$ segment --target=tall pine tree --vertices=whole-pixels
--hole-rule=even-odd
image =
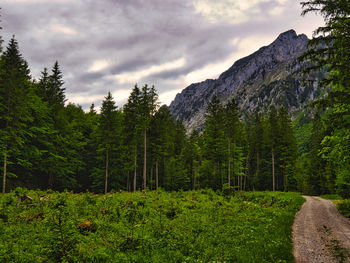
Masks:
[[[115,138],[115,134],[117,127],[117,118],[116,114],[117,114],[116,110],[117,108],[110,92],[108,94],[105,99],[102,103],[101,109],[100,124],[100,143],[101,151],[104,152],[105,158],[105,182],[104,193],[107,193],[108,189],[108,182],[109,168],[110,164],[109,164],[111,152],[112,151]]]
[[[8,170],[8,164],[11,157],[15,155],[19,148],[23,144],[26,133],[26,122],[29,117],[27,109],[27,96],[31,78],[29,74],[29,69],[26,61],[22,57],[19,51],[18,44],[14,37],[10,41],[6,51],[1,55],[0,84],[0,118],[1,146],[0,150],[2,155],[3,165],[3,177],[2,192],[5,193],[6,189],[6,182]],[[16,163],[16,159],[11,161]]]

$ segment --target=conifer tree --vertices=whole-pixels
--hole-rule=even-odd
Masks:
[[[159,165],[161,160],[163,160],[173,152],[174,146],[174,140],[173,136],[174,126],[174,122],[169,109],[166,105],[162,105],[152,118],[151,122],[151,126],[149,137],[150,135],[151,142],[152,154],[152,158],[155,159],[155,188],[157,189],[159,186]]]
[[[110,92],[108,94],[102,104],[101,108],[100,127],[99,126],[100,132],[101,148],[105,155],[105,184],[104,193],[106,194],[108,190],[108,182],[109,168],[110,164],[109,163],[111,151],[113,147],[115,136],[115,132],[117,128],[117,124],[116,111],[117,107]]]
[[[281,140],[278,146],[280,148],[279,157],[279,164],[282,178],[283,182],[283,191],[291,190],[295,190],[296,181],[295,180],[295,171],[297,147],[296,141],[293,130],[290,117],[285,107],[281,106],[278,112],[278,117],[280,124],[281,129],[280,130],[280,134],[282,134]]]
[[[63,78],[62,72],[57,61],[56,61],[53,66],[51,75],[48,78],[49,85],[48,88],[47,93],[49,102],[51,105],[55,105],[55,107],[63,107],[66,99],[65,98],[65,93],[64,95],[65,88],[62,87],[64,83]]]
[[[223,185],[224,182],[222,176],[221,165],[224,161],[226,148],[226,139],[224,133],[224,129],[223,125],[224,121],[224,113],[223,108],[215,94],[212,99],[207,108],[206,116],[206,125],[203,133],[205,146],[205,156],[210,163],[212,164],[213,168],[213,175],[208,180],[210,186],[214,188],[218,188]]]
[[[227,169],[227,177],[229,187],[231,184],[231,164],[232,160],[231,156],[232,150],[232,142],[233,144],[233,148],[236,149],[238,139],[239,140],[239,136],[243,131],[242,127],[241,127],[239,118],[240,118],[239,114],[239,110],[237,105],[234,99],[233,99],[228,103],[226,105],[224,111],[224,127],[225,135],[227,139],[227,158],[228,162]]]
[[[275,191],[276,189],[276,173],[275,175],[276,167],[276,160],[277,162],[276,154],[278,154],[278,143],[280,140],[281,132],[280,134],[281,129],[280,129],[277,117],[277,111],[275,107],[271,105],[269,115],[269,134],[271,145],[271,149],[272,177],[272,190]]]
[[[128,101],[124,106],[124,113],[125,115],[124,122],[126,137],[126,141],[128,141],[128,155],[133,158],[129,158],[129,166],[133,171],[133,191],[136,191],[137,187],[137,156],[139,143],[139,139],[141,132],[140,112],[140,108],[141,92],[139,88],[136,84],[131,92],[130,97],[129,95]]]
[[[158,96],[153,85],[150,89],[146,83],[142,88],[141,92],[140,103],[140,118],[142,127],[143,135],[144,160],[143,167],[143,190],[147,189],[146,188],[147,182],[146,183],[147,175],[147,131],[149,128],[149,126],[151,119],[157,108],[158,104],[157,105]]]
[[[194,190],[198,188],[198,181],[200,162],[202,157],[201,152],[202,148],[201,141],[202,138],[198,131],[194,130],[191,134],[191,135],[186,137],[185,144],[183,148],[182,154],[185,164],[186,171],[188,172],[188,177],[191,184],[191,189]]]
[[[249,152],[248,156],[249,168],[249,172],[251,180],[251,186],[253,190],[261,189],[261,173],[262,169],[261,168],[263,153],[263,146],[264,136],[263,121],[261,115],[258,113],[256,113],[253,119],[248,122],[247,129],[249,145]]]
[[[1,150],[3,162],[3,177],[2,192],[5,193],[6,189],[6,183],[8,167],[8,161],[16,152],[23,143],[26,131],[26,127],[25,124],[28,117],[27,104],[26,98],[30,81],[29,70],[27,63],[22,57],[19,51],[18,44],[14,37],[10,41],[6,50],[1,57],[0,84],[0,114]]]
[[[325,165],[325,160],[322,159],[320,155],[321,153],[321,143],[324,137],[324,129],[321,118],[318,112],[317,112],[314,117],[312,124],[312,132],[309,144],[309,151],[310,165],[308,173],[309,173],[309,183],[313,190],[312,194],[319,195],[324,193],[324,190],[322,186],[324,179],[323,177]]]

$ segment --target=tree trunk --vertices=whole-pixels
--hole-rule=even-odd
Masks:
[[[147,165],[147,145],[146,141],[147,139],[146,130],[144,130],[144,159],[143,176],[143,190],[146,190],[146,177],[147,171],[146,173]]]
[[[197,165],[193,164],[192,169],[192,190],[196,189],[195,188],[195,180],[196,170],[196,166]]]
[[[4,158],[3,173],[3,182],[2,193],[5,193],[6,189],[6,184],[7,168],[7,155],[6,150],[5,148]]]
[[[247,178],[249,174],[248,167],[248,161],[249,153],[246,158],[246,162],[245,173],[244,186],[244,190],[246,190],[246,186]]]
[[[153,161],[151,165],[150,178],[150,182],[151,182],[150,186],[150,190],[152,190],[153,180]]]
[[[213,169],[213,175],[215,175],[211,177],[213,177],[212,181],[213,183],[211,184],[215,187],[216,187],[215,182],[216,184],[216,163],[214,160]]]
[[[230,148],[230,138],[228,138],[228,186],[230,186],[231,180],[231,175],[230,177],[231,172],[231,168],[230,166],[231,164],[230,159],[231,155],[230,157],[231,153]]]
[[[130,188],[130,171],[128,171],[127,178],[127,190],[129,193],[131,189]]]
[[[243,175],[241,174],[241,170],[240,172],[240,189],[243,190]]]
[[[223,163],[219,162],[219,174],[221,178],[221,188],[223,186],[224,182],[224,174],[222,172],[222,164]]]
[[[164,178],[166,178],[166,161],[164,156],[163,159],[163,185],[164,183]]]
[[[133,187],[133,191],[136,192],[137,175],[137,147],[135,147],[135,151],[134,162],[134,174]]]
[[[158,188],[159,184],[158,169],[158,159],[156,162],[156,191]]]
[[[53,188],[54,178],[53,174],[51,172],[49,175],[49,180],[48,185],[49,183],[49,188],[52,189]]]
[[[273,188],[272,186],[273,191],[275,191],[275,161],[274,152],[272,149],[272,182],[273,186],[272,184]]]
[[[106,156],[106,165],[105,172],[106,170],[105,175],[105,194],[107,193],[108,185],[108,167],[109,163],[108,165],[109,159],[109,154],[107,149]]]
[[[246,188],[247,174],[245,174],[244,177],[244,184],[243,189],[245,192]]]
[[[257,176],[259,176],[259,153],[257,150]]]

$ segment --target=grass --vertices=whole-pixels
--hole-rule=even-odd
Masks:
[[[275,192],[237,192],[232,195],[225,195],[209,190],[182,192],[165,192],[161,190],[156,192],[118,193],[104,195],[80,194],[20,190],[0,196],[0,239],[0,262],[7,262],[293,262],[291,237],[294,215],[300,208],[304,200],[299,194]]]
[[[339,212],[339,213],[348,218],[350,218],[350,199],[344,199],[340,196],[336,194],[328,194],[324,195],[321,195],[321,197],[325,199],[332,200],[336,206]]]
[[[324,194],[326,195],[322,195],[319,197],[329,200],[343,200],[343,199],[340,195],[336,194]]]

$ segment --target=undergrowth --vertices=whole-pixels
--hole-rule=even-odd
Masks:
[[[347,199],[337,202],[337,208],[340,213],[344,216],[348,218],[350,218],[350,199]]]
[[[155,192],[117,193],[102,195],[46,192],[17,189],[17,191],[0,196],[0,262],[7,262],[293,262],[291,237],[294,215],[300,208],[304,200],[299,194],[275,192],[238,192],[226,195],[209,190],[182,192],[167,192],[160,190]]]

